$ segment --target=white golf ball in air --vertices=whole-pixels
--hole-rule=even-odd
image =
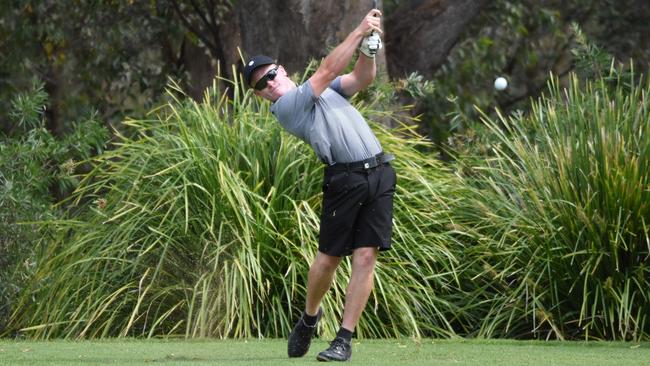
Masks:
[[[508,84],[507,80],[503,77],[499,77],[495,79],[494,83],[494,87],[496,90],[501,91],[507,88]]]

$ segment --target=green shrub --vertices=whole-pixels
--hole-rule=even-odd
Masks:
[[[187,337],[273,337],[286,336],[303,307],[308,266],[316,254],[320,204],[322,166],[306,145],[283,131],[269,111],[269,104],[240,89],[238,83],[220,80],[206,94],[205,102],[199,104],[181,96],[152,113],[151,119],[125,121],[137,132],[132,138],[122,137],[113,150],[93,160],[95,167],[84,179],[69,204],[89,202],[78,216],[50,223],[55,236],[43,238],[37,256],[38,268],[11,319],[10,330],[33,337],[79,337],[179,335]],[[375,288],[357,332],[360,337],[407,335],[453,335],[455,318],[463,318],[458,305],[449,298],[458,298],[455,248],[462,246],[456,239],[458,228],[449,224],[456,198],[464,189],[450,171],[418,150],[430,145],[407,127],[389,131],[377,125],[372,125],[385,149],[398,155],[395,163],[399,181],[395,211],[394,250],[381,254]],[[324,334],[333,335],[338,327],[351,264],[345,259],[325,304]],[[358,107],[369,118],[391,118],[390,112],[374,112],[371,102],[359,102]],[[233,100],[220,92],[224,86],[232,90]]]
[[[76,168],[73,162],[90,157],[91,153],[100,151],[107,139],[107,130],[93,119],[77,124],[72,132],[59,140],[44,128],[44,112],[48,102],[48,97],[40,83],[35,83],[31,91],[19,95],[11,102],[12,108],[9,112],[12,127],[10,135],[0,135],[0,329],[3,328],[15,298],[34,267],[33,250],[41,235],[38,222],[55,219],[59,214],[51,206],[57,199],[70,193],[77,185],[76,179],[71,176]]]
[[[649,211],[648,134],[650,84],[631,74],[612,70],[597,81],[579,82],[575,76],[566,90],[554,78],[547,94],[531,105],[531,113],[495,118],[484,115],[485,135],[481,137],[482,156],[460,156],[456,172],[426,154],[433,146],[407,127],[390,130],[372,124],[385,149],[397,155],[398,188],[395,204],[394,250],[381,254],[373,293],[357,331],[361,338],[401,335],[587,339],[648,339],[648,301]],[[51,220],[34,256],[36,268],[16,304],[7,333],[39,338],[63,337],[86,338],[107,336],[260,337],[285,337],[303,307],[307,269],[316,252],[320,203],[321,166],[308,147],[283,131],[268,110],[269,106],[232,81],[217,80],[201,104],[180,96],[153,112],[148,120],[126,121],[136,134],[118,139],[113,150],[92,160],[93,170],[83,175],[77,192],[63,205],[78,205],[67,220]],[[324,336],[331,336],[337,329],[351,266],[346,259],[338,272],[331,293],[325,298]],[[370,121],[396,118],[390,111],[378,112],[372,97],[354,102]]]
[[[477,224],[475,236],[486,238],[468,251],[467,269],[476,280],[472,285],[477,301],[484,303],[477,316],[482,319],[478,334],[485,336],[534,336],[542,338],[629,339],[647,338],[650,333],[650,269],[647,265],[650,247],[648,219],[650,215],[650,136],[647,132],[650,115],[650,83],[613,69],[597,81],[580,82],[574,75],[568,88],[562,88],[556,78],[550,84],[548,93],[533,104],[531,114],[494,118],[484,116],[484,122],[490,132],[490,155],[481,159],[469,159],[472,165],[463,167],[468,182],[481,189],[474,218]]]

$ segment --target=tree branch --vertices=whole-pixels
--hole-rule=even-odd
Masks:
[[[217,46],[215,43],[211,42],[209,38],[204,35],[204,33],[194,26],[190,22],[183,13],[179,6],[178,1],[174,0],[170,0],[183,25],[198,37],[201,41],[205,43],[206,45],[215,56],[218,52],[217,51]]]

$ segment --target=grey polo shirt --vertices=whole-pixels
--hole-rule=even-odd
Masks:
[[[328,164],[333,164],[339,162],[346,163],[363,160],[374,156],[382,151],[381,145],[363,117],[349,102],[341,89],[339,75],[320,96],[316,97],[309,81],[286,93],[271,105],[271,111],[287,131],[296,136],[310,145],[320,160]]]

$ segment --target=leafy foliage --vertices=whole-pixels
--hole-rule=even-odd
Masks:
[[[585,82],[573,77],[569,89],[562,89],[557,78],[549,87],[549,93],[531,106],[533,113],[494,118],[484,114],[486,156],[459,156],[456,173],[421,152],[431,144],[415,134],[412,127],[389,131],[373,126],[385,149],[397,154],[398,188],[395,213],[394,250],[384,253],[377,269],[376,286],[357,332],[362,338],[401,335],[615,339],[648,339],[648,224],[648,139],[645,133],[650,85],[640,85],[633,75],[612,72],[595,82]],[[307,269],[315,254],[320,204],[320,166],[303,143],[281,131],[268,109],[235,81],[219,80],[232,90],[233,100],[215,84],[201,104],[181,96],[154,112],[149,120],[128,120],[138,135],[119,139],[115,149],[93,160],[94,169],[86,175],[70,203],[83,207],[78,216],[48,222],[50,234],[39,243],[35,270],[13,313],[8,331],[36,338],[181,335],[187,337],[218,337],[285,336],[302,308]],[[345,260],[325,301],[325,335],[333,335],[337,327],[351,265]],[[371,99],[357,100],[357,106],[367,118],[395,118],[391,111],[378,112]],[[413,92],[429,90],[412,84]]]
[[[650,232],[647,220],[649,216],[650,140],[646,131],[650,113],[648,95],[650,84],[613,71],[598,80],[582,82],[574,75],[568,88],[562,88],[557,78],[552,79],[548,94],[534,103],[530,115],[491,118],[484,114],[483,119],[491,134],[490,157],[473,161],[471,168],[465,167],[468,180],[482,191],[477,202],[477,235],[492,238],[481,242],[470,251],[469,267],[473,268],[478,301],[487,303],[478,334],[485,336],[531,336],[549,338],[621,339],[627,340],[647,337],[650,331],[648,286],[650,271],[646,263],[650,253]]]
[[[170,75],[182,76],[176,65],[175,49],[182,35],[175,22],[170,20],[171,10],[157,2],[144,2],[98,1],[70,3],[52,0],[31,1],[16,1],[3,5],[0,17],[0,47],[3,51],[0,60],[0,128],[7,132],[5,111],[9,109],[8,103],[36,77],[45,83],[45,90],[50,96],[47,127],[56,134],[63,134],[75,128],[65,123],[98,110],[101,121],[116,123],[125,115],[140,115],[157,103]]]
[[[584,64],[573,51],[590,38],[591,52],[599,52],[606,64],[603,71],[608,72],[612,55],[625,64],[630,64],[629,57],[636,56],[634,63],[638,70],[647,70],[647,48],[642,34],[646,34],[649,14],[645,5],[636,0],[595,2],[581,0],[559,1],[500,1],[491,1],[468,29],[449,55],[446,62],[437,70],[432,79],[435,88],[430,93],[414,98],[416,106],[415,113],[420,115],[422,130],[443,150],[448,147],[459,149],[467,143],[465,134],[470,133],[480,119],[475,106],[489,114],[497,107],[507,113],[519,111],[528,112],[530,107],[529,98],[536,98],[545,89],[549,75],[553,73],[563,79],[571,72],[595,71],[594,63]],[[496,91],[492,85],[497,76],[504,76],[510,83],[505,91]],[[597,71],[588,78],[604,74]],[[384,5],[389,6],[398,1],[389,1]]]
[[[55,198],[64,196],[73,190],[78,182],[72,175],[78,168],[75,162],[102,151],[107,138],[107,130],[92,117],[85,121],[75,124],[75,129],[62,139],[57,139],[44,128],[44,113],[49,100],[41,83],[35,82],[31,91],[20,94],[11,102],[12,108],[9,114],[13,122],[12,136],[0,136],[0,234],[0,315],[0,326],[4,324],[14,298],[35,266],[32,252],[41,235],[37,222],[54,219],[57,215],[51,206]]]
[[[237,81],[218,80],[201,104],[177,95],[180,88],[170,92],[171,101],[143,119],[126,120],[134,136],[119,136],[113,150],[90,160],[107,138],[80,89],[98,85],[95,96],[108,98],[111,106],[148,107],[152,96],[141,93],[169,71],[147,63],[153,56],[132,31],[121,30],[98,48],[120,49],[122,31],[133,37],[126,43],[144,52],[105,58],[90,46],[99,28],[80,20],[87,10],[110,24],[153,9],[139,3],[86,3],[80,11],[42,0],[11,9],[0,23],[1,46],[26,42],[22,52],[0,59],[2,92],[12,96],[27,78],[7,78],[25,70],[50,78],[77,71],[88,84],[72,77],[70,115],[90,115],[58,139],[45,129],[43,115],[49,112],[47,86],[37,86],[28,95],[0,99],[8,111],[2,119],[6,134],[0,145],[0,324],[11,309],[10,333],[42,338],[180,335],[187,337],[285,336],[300,312],[308,264],[313,260],[320,204],[320,167],[306,147],[280,131],[264,103],[259,103]],[[358,331],[360,336],[420,335],[448,336],[456,334],[489,337],[648,339],[648,142],[646,127],[650,87],[632,69],[619,69],[602,48],[589,45],[576,26],[572,34],[562,32],[566,23],[559,12],[545,11],[532,18],[527,2],[494,1],[485,16],[500,25],[483,28],[458,47],[436,77],[436,83],[412,75],[396,85],[378,85],[354,101],[370,120],[392,120],[400,128],[389,131],[373,126],[386,150],[397,153],[398,195],[396,196],[395,248],[380,260],[375,289]],[[438,143],[461,131],[465,135],[451,143],[457,148],[458,172],[428,156],[432,146],[381,103],[393,99],[395,89],[418,97],[418,115],[431,124]],[[326,301],[325,334],[335,331],[351,267],[346,260]],[[506,71],[512,84],[507,94],[496,94],[485,76]],[[529,105],[524,100],[530,91],[544,88],[549,69],[555,69],[548,93]],[[51,205],[78,188],[60,207],[73,207],[67,219],[57,219]],[[72,24],[81,24],[82,46],[71,45]],[[125,77],[109,88],[104,77],[117,69]],[[575,36],[575,64],[561,58]],[[515,113],[481,112],[496,104]],[[152,67],[153,74],[139,74],[138,65]],[[574,65],[580,77],[565,78]]]
[[[492,1],[476,21],[467,31],[461,42],[452,50],[446,62],[434,74],[435,87],[433,92],[420,99],[418,104],[424,126],[433,140],[442,146],[455,143],[449,140],[462,134],[479,119],[474,106],[489,112],[496,106],[506,110],[527,109],[527,97],[537,95],[545,86],[549,71],[561,75],[567,72],[570,64],[563,63],[564,51],[569,41],[569,35],[565,31],[560,13],[537,2]],[[496,91],[492,85],[497,76],[504,76],[510,84],[505,91]]]
[[[307,270],[316,253],[320,205],[321,165],[305,145],[284,132],[269,111],[269,103],[259,103],[248,90],[244,94],[238,83],[225,81],[235,97],[231,101],[215,83],[201,105],[182,97],[159,109],[151,119],[126,121],[138,132],[134,138],[122,137],[114,150],[94,159],[95,169],[84,179],[72,201],[93,202],[78,217],[50,223],[56,236],[44,239],[39,247],[38,268],[13,315],[10,329],[35,337],[147,336],[177,334],[192,337],[215,336],[219,337],[286,336],[303,307]],[[376,285],[365,318],[356,330],[360,336],[453,334],[453,326],[448,319],[459,315],[456,304],[443,300],[440,295],[460,296],[453,290],[457,279],[453,246],[458,244],[454,228],[447,227],[449,211],[454,204],[443,197],[463,196],[454,176],[438,162],[419,152],[419,146],[428,144],[407,128],[390,131],[374,126],[385,148],[401,157],[396,163],[400,182],[396,201],[394,250],[387,253],[377,270]],[[325,332],[333,335],[337,328],[351,265],[345,260],[331,294],[325,301]],[[357,105],[369,117],[391,118],[388,111],[376,116],[371,104]]]

